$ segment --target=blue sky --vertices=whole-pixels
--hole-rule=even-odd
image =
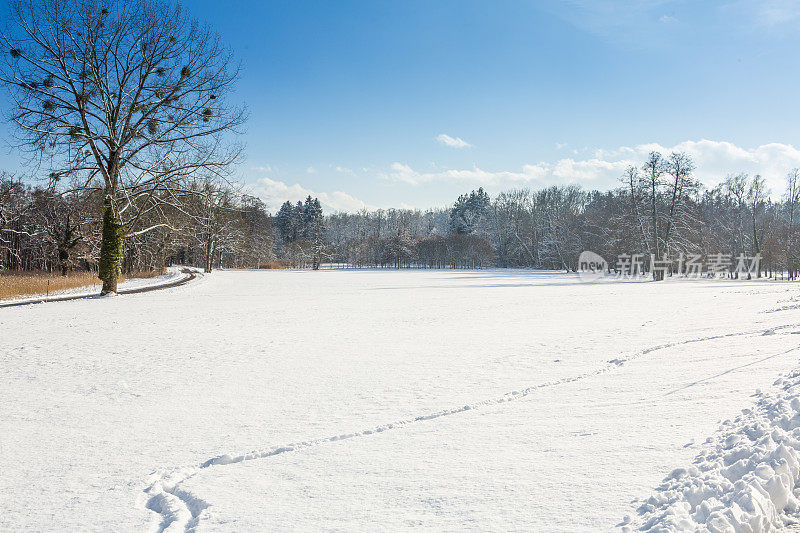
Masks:
[[[797,120],[800,116],[800,2],[782,0],[718,2],[660,1],[405,0],[401,1],[199,1],[184,4],[194,16],[211,24],[241,59],[244,69],[238,91],[251,113],[246,133],[247,156],[237,174],[273,206],[308,193],[319,195],[328,209],[448,205],[461,193],[482,185],[493,194],[507,188],[573,183],[600,189],[612,188],[625,165],[638,162],[649,149],[684,149],[698,160],[698,177],[712,185],[729,172],[763,173],[777,197],[786,171],[800,164]],[[4,152],[0,163],[13,168],[15,156]]]

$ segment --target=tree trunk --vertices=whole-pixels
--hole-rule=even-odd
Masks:
[[[653,231],[653,247],[655,260],[658,261],[661,259],[658,227],[657,193],[657,178],[655,168],[652,170],[651,183],[651,212]],[[656,271],[653,264],[651,267],[653,280],[658,281],[662,279],[661,273]]]
[[[207,236],[206,244],[205,249],[205,273],[211,273],[213,269],[214,242],[213,238],[210,232]]]
[[[61,272],[62,277],[66,277],[68,275],[69,267],[69,252],[65,247],[60,247],[58,251],[59,264]]]
[[[103,226],[98,277],[103,281],[101,295],[112,293],[117,293],[117,286],[122,264],[124,239],[124,228],[112,199],[107,197],[104,204]]]

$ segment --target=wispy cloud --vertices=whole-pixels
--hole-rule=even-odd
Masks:
[[[661,37],[658,23],[672,22],[676,20],[675,16],[664,12],[672,13],[673,9],[680,6],[681,2],[674,0],[620,0],[612,2],[605,2],[593,0],[571,0],[565,1],[545,0],[538,4],[544,10],[566,21],[576,27],[611,42],[626,46],[632,46],[636,48],[647,47],[659,42]]]
[[[785,25],[791,23],[800,22],[800,3],[796,0],[741,0],[725,6],[725,11],[737,13],[758,27],[763,28],[772,28]]]
[[[452,137],[446,134],[442,133],[436,137],[436,141],[444,145],[455,148],[466,148],[473,146],[459,137]]]

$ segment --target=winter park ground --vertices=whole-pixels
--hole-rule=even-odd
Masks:
[[[433,529],[450,530],[605,531],[653,526],[653,530],[768,531],[791,523],[799,512],[793,492],[799,481],[800,377],[790,374],[800,367],[800,285],[771,281],[671,280],[662,283],[603,281],[586,285],[570,274],[523,271],[220,271],[174,289],[110,298],[40,304],[0,310],[0,530],[196,531]]]

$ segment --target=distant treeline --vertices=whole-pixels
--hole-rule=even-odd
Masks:
[[[125,227],[122,263],[122,273],[159,270],[172,263],[192,265],[210,270],[216,267],[253,267],[275,260],[272,218],[261,200],[209,181],[186,182],[180,193],[180,201],[175,200],[177,193],[166,194],[158,203],[151,201],[152,209],[145,209],[134,225]],[[64,274],[73,269],[98,271],[103,222],[102,217],[103,194],[101,190],[79,190],[59,193],[51,188],[35,187],[14,179],[7,174],[0,174],[0,270],[60,271]]]
[[[685,154],[651,154],[644,166],[628,168],[617,189],[609,191],[587,191],[575,185],[555,186],[539,190],[513,189],[491,198],[482,188],[459,197],[450,208],[422,210],[391,209],[324,215],[319,200],[309,197],[303,202],[286,202],[273,217],[261,200],[213,183],[198,180],[185,186],[180,204],[161,202],[137,224],[147,230],[126,233],[123,266],[125,271],[158,269],[172,262],[206,267],[318,267],[324,261],[361,267],[482,268],[493,266],[575,270],[580,252],[589,249],[612,261],[621,254],[641,253],[660,261],[675,259],[681,254],[762,255],[762,273],[787,272],[792,280],[800,263],[798,169],[787,173],[786,193],[780,201],[771,201],[761,176],[732,175],[714,188],[706,189],[693,177],[694,165]],[[31,187],[4,175],[0,179],[0,269],[41,270],[97,269],[101,227],[101,194],[85,190],[58,193],[50,189]]]
[[[451,208],[422,211],[393,209],[331,215],[326,218],[327,253],[331,261],[362,266],[484,267],[489,266],[576,270],[580,251],[591,250],[613,262],[619,255],[641,253],[660,261],[676,260],[682,254],[728,254],[732,257],[762,255],[762,273],[786,272],[794,280],[800,261],[798,226],[800,193],[797,168],[787,173],[785,194],[779,202],[770,199],[761,175],[733,174],[716,187],[704,188],[694,177],[694,164],[686,154],[676,153],[665,156],[653,152],[642,167],[630,167],[621,178],[619,187],[610,191],[587,191],[578,186],[555,186],[539,190],[513,189],[491,199],[481,188],[458,198]]]

